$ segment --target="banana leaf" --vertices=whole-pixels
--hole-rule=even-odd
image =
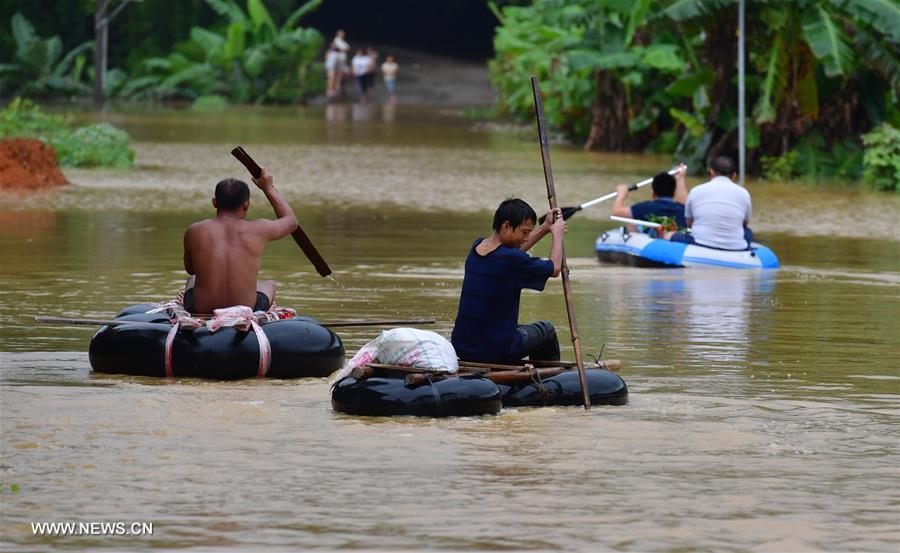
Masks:
[[[846,34],[831,17],[822,5],[817,5],[803,14],[802,25],[803,34],[810,48],[818,60],[822,62],[827,76],[832,77],[846,75],[852,62],[853,51],[849,46]]]

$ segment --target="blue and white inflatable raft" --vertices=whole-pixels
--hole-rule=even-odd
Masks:
[[[599,261],[609,263],[639,267],[672,268],[707,266],[743,269],[777,269],[780,265],[778,258],[770,248],[754,242],[748,250],[735,251],[718,249],[653,238],[643,233],[629,231],[623,227],[603,232],[596,240],[595,248]]]

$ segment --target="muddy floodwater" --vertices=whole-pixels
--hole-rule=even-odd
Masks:
[[[269,245],[261,275],[279,281],[278,302],[322,319],[435,317],[431,330],[450,336],[467,252],[472,240],[489,232],[491,211],[501,199],[516,194],[544,210],[546,202],[540,155],[533,132],[475,123],[451,111],[373,106],[236,110],[214,115],[174,110],[112,111],[102,117],[127,129],[135,139],[136,166],[132,171],[65,170],[74,185],[40,195],[0,195],[0,481],[0,546],[5,551],[190,549],[194,551],[342,549],[373,550],[898,551],[900,540],[900,200],[873,193],[750,181],[756,233],[778,254],[784,267],[777,271],[653,270],[600,265],[593,253],[594,238],[610,227],[608,203],[571,218],[566,238],[579,332],[584,353],[621,359],[631,401],[625,407],[504,409],[499,416],[448,419],[362,418],[333,413],[327,379],[221,382],[92,375],[86,350],[94,328],[36,326],[32,315],[107,318],[129,303],[171,298],[183,282],[181,239],[185,226],[212,213],[209,201],[216,180],[245,173],[228,152],[239,143],[272,172],[310,237],[335,271],[334,280],[320,279],[291,240]],[[550,150],[561,205],[576,205],[669,167],[669,158],[584,153],[575,147],[555,143]],[[553,280],[543,293],[523,292],[521,320],[550,319],[558,326],[565,356],[572,358],[561,284]],[[47,535],[32,528],[39,522],[125,522],[123,535]],[[340,329],[349,356],[379,331],[366,327]],[[254,190],[250,216],[271,216],[264,196]],[[152,523],[152,534],[132,525]]]

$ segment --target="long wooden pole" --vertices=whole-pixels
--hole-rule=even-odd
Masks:
[[[572,299],[571,284],[564,249],[563,245],[561,275],[571,337],[575,354],[575,359],[582,391],[584,410],[589,410],[591,406],[590,398],[578,335]],[[542,159],[549,204],[551,209],[557,208],[557,202],[549,154],[549,147],[545,124],[543,106],[538,80],[536,76],[532,76],[531,78]]]
[[[34,316],[35,322],[43,324],[77,326],[115,326],[129,324],[137,324],[143,321],[107,319],[75,318],[40,316]],[[331,328],[338,327],[365,326],[390,326],[405,325],[434,324],[436,320],[429,318],[420,318],[416,319],[396,320],[350,320],[323,322],[318,323],[322,326]]]
[[[106,86],[108,43],[108,32],[109,20],[107,17],[107,11],[109,6],[110,0],[98,0],[96,5],[94,18],[95,24],[95,52],[94,75],[94,100],[96,105],[100,106],[105,102],[106,96]]]
[[[746,112],[745,87],[745,0],[739,0],[739,17],[738,52],[738,90],[739,154],[739,185],[745,186],[746,146]]]

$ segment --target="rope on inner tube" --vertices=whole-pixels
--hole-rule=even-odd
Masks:
[[[539,373],[535,367],[528,364],[532,382],[545,398],[545,400],[550,398],[550,393],[544,385],[543,381]]]
[[[436,407],[440,410],[441,398],[439,391],[437,390],[431,375],[426,372],[426,378],[429,384],[431,390],[436,402]]]
[[[255,320],[251,320],[251,325],[258,340],[260,355],[257,378],[262,378],[266,376],[271,362],[271,345],[261,325],[259,325]]]
[[[271,363],[271,345],[261,325],[252,320],[251,325],[257,338],[259,346],[259,361],[257,377],[262,378],[266,376]],[[164,358],[164,364],[165,374],[167,378],[173,378],[174,374],[174,365],[173,358],[174,340],[180,328],[178,324],[173,324],[166,338]]]
[[[167,378],[172,378],[174,373],[173,362],[173,346],[175,337],[180,328],[178,324],[173,324],[167,335],[165,345],[164,362],[165,374]]]

